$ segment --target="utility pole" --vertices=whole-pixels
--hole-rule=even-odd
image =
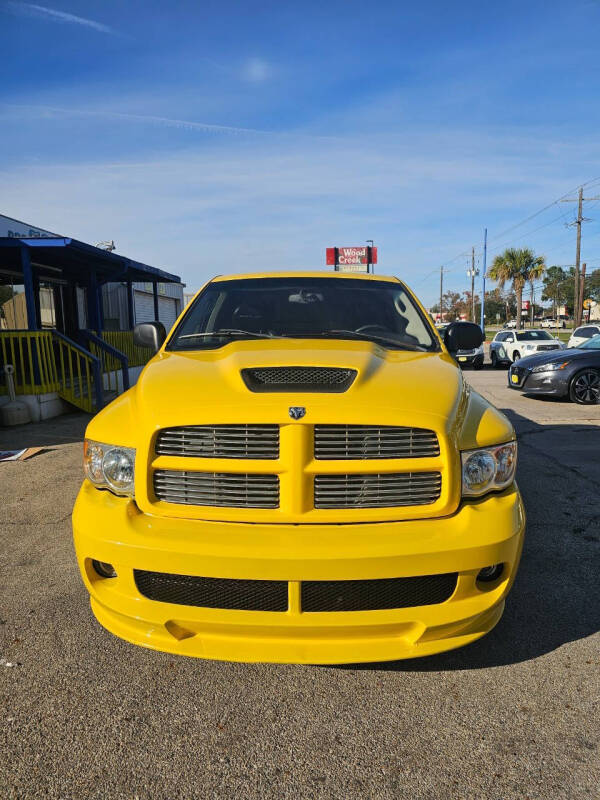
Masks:
[[[485,288],[486,278],[487,256],[487,227],[484,230],[483,265],[482,286],[481,311],[480,327],[485,338],[485,315],[484,311],[485,301]]]
[[[531,280],[530,284],[531,292],[531,302],[530,321],[530,325],[533,329],[534,324],[535,302],[535,291],[534,280]]]
[[[583,218],[582,214],[583,206],[583,187],[580,187],[578,197],[577,233],[576,238],[575,280],[574,301],[574,308],[575,326],[580,326],[580,302],[579,298],[580,268],[581,236],[581,227]]]
[[[586,263],[582,263],[579,291],[579,316],[580,318],[579,323],[580,325],[582,320],[583,314],[583,307],[585,291]]]
[[[583,296],[581,291],[580,280],[581,228],[583,221],[589,221],[583,215],[583,203],[592,200],[600,200],[599,196],[586,198],[583,197],[583,186],[579,188],[577,200],[578,206],[578,211],[576,220],[571,225],[577,226],[576,237],[576,254],[575,265],[574,288],[574,308],[573,312],[574,318],[574,324],[576,328],[581,324]],[[574,202],[574,198],[568,198],[561,202]]]
[[[443,274],[444,268],[442,265],[440,268],[440,302],[439,307],[440,319],[440,323],[444,322],[443,321]]]
[[[475,269],[475,253],[474,255],[475,248],[472,246],[471,269],[467,270],[467,274],[471,279],[471,320],[474,324],[475,320],[475,308],[474,289],[475,277],[479,275],[479,271]]]

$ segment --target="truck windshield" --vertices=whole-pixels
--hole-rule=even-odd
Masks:
[[[237,338],[329,338],[369,340],[391,349],[431,351],[439,350],[439,342],[427,320],[401,283],[343,278],[300,278],[249,278],[213,282],[197,297],[170,339],[167,349],[176,350],[216,349]]]

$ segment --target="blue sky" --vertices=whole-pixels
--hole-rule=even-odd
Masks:
[[[570,264],[574,258],[573,204],[559,203],[502,237],[502,233],[578,185],[600,176],[599,34],[600,2],[422,2],[186,2],[63,0],[46,5],[0,0],[0,31],[4,78],[0,106],[2,213],[90,242],[114,238],[119,252],[181,274],[192,289],[214,274],[248,270],[324,266],[326,246],[360,244],[371,237],[379,247],[381,272],[402,276],[428,304],[438,293],[437,268],[447,264],[447,288],[467,289],[465,250],[481,245],[484,226],[489,229],[491,258],[501,245],[529,245],[547,256],[548,263]],[[591,268],[600,266],[600,205],[588,204],[582,256]],[[590,197],[600,192],[600,181],[589,183]]]

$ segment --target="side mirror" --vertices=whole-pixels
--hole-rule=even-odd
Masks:
[[[159,350],[166,338],[166,331],[165,326],[160,322],[155,321],[138,324],[134,328],[133,337],[134,345],[141,347],[150,348],[154,354]]]
[[[484,340],[484,336],[480,327],[476,323],[460,322],[455,322],[450,324],[444,333],[444,343],[450,353],[454,353],[460,350],[474,349],[480,346]]]

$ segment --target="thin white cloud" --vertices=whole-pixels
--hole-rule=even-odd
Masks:
[[[254,57],[248,60],[243,64],[242,71],[242,78],[246,81],[252,83],[263,83],[271,77],[273,71],[269,63],[262,59]]]
[[[256,129],[222,125],[151,115],[145,115],[108,111],[110,110],[77,109],[48,106],[13,104],[0,104],[9,111],[5,116],[11,117],[20,114],[32,114],[47,117],[60,115],[67,116],[94,117],[108,119],[130,121],[208,133],[239,134],[269,134],[269,131]]]
[[[249,134],[267,136],[296,136],[309,139],[332,140],[337,137],[307,134],[300,132],[272,131],[261,129],[221,125],[153,115],[146,115],[117,112],[101,109],[79,109],[40,105],[30,105],[2,103],[0,107],[6,110],[1,116],[12,119],[16,115],[32,115],[46,117],[63,115],[67,116],[100,118],[110,120],[120,120],[200,132],[210,134],[228,134],[232,135]]]
[[[119,35],[118,32],[109,26],[102,23],[66,12],[31,3],[18,2],[15,0],[8,0],[6,7],[11,11],[16,14],[39,18],[59,23],[74,24],[86,27],[102,33],[113,35]]]

